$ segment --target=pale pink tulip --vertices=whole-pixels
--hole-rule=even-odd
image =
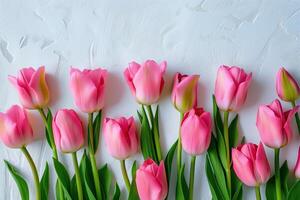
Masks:
[[[30,143],[35,139],[31,125],[30,125],[26,111],[22,108],[16,105],[14,105],[5,113],[0,113],[0,137],[3,143],[7,146],[11,148],[20,148]]]
[[[294,168],[294,173],[297,178],[300,179],[300,148],[299,146],[298,152],[298,156],[295,167]]]
[[[168,185],[167,180],[164,163],[165,162],[161,161],[159,167],[153,160],[149,159],[144,161],[144,162],[137,171],[136,174],[136,184],[139,196],[141,200],[163,200],[166,198],[168,191]]]
[[[167,64],[165,60],[160,64],[159,64],[152,60],[148,60],[141,65],[135,62],[131,62],[124,72],[124,76],[127,82],[132,93],[135,97],[139,104],[150,105],[158,101],[162,91],[164,85],[164,81],[163,76],[164,76]]]
[[[49,101],[49,93],[48,88],[45,77],[45,68],[46,67],[42,66],[36,70],[32,67],[26,68],[21,69],[18,77],[9,76],[9,79],[11,83],[15,86],[18,92],[21,103],[25,108],[30,109],[36,109],[43,108],[47,106]]]
[[[244,103],[247,97],[248,89],[252,79],[252,73],[246,74],[243,69],[236,66],[230,67],[223,65],[219,68],[215,85],[215,96],[218,107],[222,110],[227,111],[238,111]]]
[[[212,124],[211,120],[211,116],[209,112],[205,112],[202,108],[194,108],[185,114],[183,119],[182,122],[180,130],[181,134],[181,140],[183,149],[189,154],[192,155],[199,155],[203,153],[208,149],[211,139]]]
[[[179,73],[176,73],[174,77],[173,87],[172,94],[172,100],[173,104],[178,111],[182,113],[184,113],[195,107],[197,104],[197,86],[199,78],[199,75],[183,75]]]
[[[258,145],[250,143],[246,144],[243,144],[236,148],[232,149],[232,158],[233,168],[236,174],[241,181],[245,184],[249,186],[258,186],[261,184],[265,183],[269,179],[271,172],[269,163],[267,159],[265,151],[263,146],[261,142],[259,145]]]
[[[71,91],[75,100],[76,106],[83,112],[89,113],[96,112],[100,110],[104,107],[104,95],[106,82],[107,72],[106,70],[99,68],[93,70],[87,69],[80,71],[79,69],[71,68],[70,73],[70,85]]]
[[[71,109],[60,109],[56,114],[53,120],[52,124],[55,143],[58,150],[65,153],[71,153],[75,152],[81,148],[84,144],[84,139],[85,139],[83,126],[81,121],[79,117],[75,111]]]
[[[104,136],[106,144],[107,147],[110,154],[117,159],[122,160],[124,160],[129,157],[137,153],[139,149],[139,140],[137,130],[133,116],[127,119],[125,117],[121,117],[121,118],[114,119],[106,118],[104,122]]]
[[[281,67],[277,74],[276,81],[276,90],[278,95],[282,100],[290,102],[294,102],[295,101],[299,98],[300,94],[300,89],[298,84],[288,71]]]
[[[293,117],[297,111],[299,107],[296,107],[291,110],[285,112],[284,113],[280,102],[277,98],[269,105],[261,105],[258,110],[256,122],[256,125],[260,134],[261,139],[264,144],[269,147],[274,148],[280,148],[288,144],[291,139],[293,134],[293,130],[291,124]]]

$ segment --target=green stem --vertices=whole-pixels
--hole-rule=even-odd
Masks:
[[[257,200],[261,200],[260,186],[259,185],[255,187],[256,199]]]
[[[102,199],[101,190],[100,184],[98,171],[95,157],[94,152],[95,152],[94,149],[93,143],[94,145],[93,138],[94,138],[93,133],[93,113],[89,113],[88,117],[89,135],[89,145],[90,145],[88,149],[89,151],[89,155],[91,162],[93,177],[95,185],[97,199],[99,200]]]
[[[226,171],[227,175],[227,185],[229,189],[229,193],[231,197],[231,166],[230,151],[229,136],[228,125],[228,121],[229,113],[230,112],[226,111],[224,113],[224,126],[223,128],[225,140],[226,149],[227,163],[227,167]]]
[[[180,132],[181,124],[183,119],[184,113],[180,113],[180,117],[179,130],[178,136],[177,151],[177,165],[178,175],[179,173],[181,168],[182,152],[181,136],[181,130]]]
[[[298,130],[299,135],[300,133],[300,120],[298,112],[295,113],[295,118]],[[296,108],[296,102],[291,102],[291,103],[294,109],[295,106]]]
[[[31,156],[25,146],[20,148],[22,149],[21,150],[25,156],[31,168],[34,179],[34,182],[36,190],[36,200],[41,200],[41,191],[40,187],[39,178],[38,174],[37,169]]]
[[[72,154],[72,158],[75,171],[76,181],[78,196],[78,198],[79,200],[83,200],[83,194],[81,180],[80,173],[78,165],[77,157],[76,152],[73,152]]]
[[[120,160],[121,168],[122,173],[125,184],[128,191],[129,193],[130,189],[130,183],[126,169],[125,162],[125,160]]]
[[[279,149],[274,149],[275,155],[275,176],[276,192],[277,200],[281,200],[282,198],[281,192],[280,173],[279,159],[280,149],[278,148]]]
[[[150,117],[151,124],[153,131],[155,146],[158,159],[160,161],[162,160],[161,145],[160,147],[159,133],[158,128],[154,120],[154,118],[152,110],[151,105],[146,105],[146,108],[148,113]]]
[[[195,167],[196,156],[192,156],[191,158],[190,173],[189,188],[189,200],[193,200],[193,193],[194,183]]]

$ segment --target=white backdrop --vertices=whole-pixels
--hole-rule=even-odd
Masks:
[[[179,115],[170,102],[170,94],[172,77],[175,72],[194,73],[200,74],[199,91],[199,104],[212,111],[211,100],[217,68],[222,64],[243,66],[248,72],[253,71],[253,80],[246,103],[240,114],[240,132],[247,140],[258,144],[259,139],[255,121],[258,104],[267,103],[276,98],[275,87],[275,75],[280,66],[284,66],[300,80],[300,24],[300,0],[204,0],[200,1],[184,0],[129,0],[125,1],[111,0],[102,1],[96,0],[29,0],[0,0],[0,109],[2,113],[13,104],[19,103],[16,91],[6,78],[10,74],[16,75],[19,69],[25,66],[39,66],[45,64],[51,91],[51,107],[54,111],[60,108],[75,108],[68,85],[69,69],[71,65],[81,68],[105,67],[109,72],[106,100],[105,115],[111,117],[136,115],[137,105],[128,88],[123,77],[123,70],[128,63],[133,60],[140,62],[150,58],[159,61],[168,60],[166,83],[160,103],[161,137],[164,153],[177,138]],[[10,149],[1,144],[0,159],[0,199],[20,199],[17,188],[1,160],[7,159],[20,168],[27,179],[33,179],[26,161],[19,151]],[[195,199],[210,199],[210,194],[204,171],[204,156],[197,158],[196,168]],[[41,174],[46,161],[51,161],[51,152],[45,141],[40,141],[28,146]],[[108,162],[123,191],[125,190],[118,162],[108,155],[102,140],[97,155],[98,165]],[[282,150],[281,159],[288,159],[291,169],[294,165],[300,138],[295,135],[292,144]],[[43,133],[42,124],[36,112],[32,111],[35,132]],[[244,199],[254,199],[254,190],[245,187]],[[69,165],[69,171],[73,173],[70,156],[64,156],[63,161]],[[273,163],[273,152],[267,148],[268,159]],[[34,194],[33,182],[29,181],[30,191]],[[169,199],[173,199],[174,188]],[[86,116],[81,114],[82,118],[86,120]],[[50,174],[54,177],[53,168]],[[50,195],[53,197],[53,186]],[[136,156],[140,161],[142,156]],[[133,159],[129,160],[130,167]],[[187,157],[183,157],[187,163]],[[288,103],[283,106],[289,107]]]

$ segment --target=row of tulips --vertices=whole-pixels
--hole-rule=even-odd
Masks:
[[[283,68],[278,71],[276,82],[276,89],[280,99],[291,103],[292,109],[284,112],[279,100],[275,100],[269,105],[259,105],[256,124],[262,141],[257,145],[252,143],[245,143],[245,138],[239,141],[238,122],[238,117],[237,113],[245,103],[252,76],[239,67],[221,66],[218,71],[213,99],[213,116],[197,105],[197,88],[199,75],[184,75],[179,73],[175,73],[171,101],[180,114],[179,134],[178,138],[166,154],[162,152],[160,143],[159,112],[158,101],[164,86],[164,79],[167,63],[163,62],[159,64],[152,60],[148,60],[141,65],[135,62],[130,63],[124,72],[124,76],[133,95],[141,106],[137,112],[140,123],[139,129],[133,117],[105,118],[103,124],[103,135],[109,154],[119,161],[125,185],[128,192],[128,199],[157,200],[166,199],[168,195],[173,158],[177,153],[177,164],[176,199],[194,199],[194,186],[196,157],[206,153],[205,169],[211,192],[212,199],[243,199],[243,184],[255,188],[257,199],[261,199],[260,185],[266,183],[266,189],[265,194],[267,199],[296,199],[300,193],[300,181],[293,179],[288,181],[289,170],[286,161],[280,168],[279,157],[280,149],[287,145],[292,138],[293,132],[291,122],[295,117],[300,134],[300,123],[296,101],[300,95],[300,89],[294,78]],[[36,70],[32,68],[23,68],[18,77],[9,76],[9,80],[17,89],[22,107],[14,105],[5,113],[0,113],[0,138],[7,147],[18,148],[25,154],[33,173],[37,200],[48,199],[49,187],[49,168],[47,163],[41,178],[26,146],[37,139],[37,135],[33,130],[28,119],[27,109],[39,111],[45,125],[45,137],[53,153],[53,165],[57,175],[55,190],[56,199],[98,199],[120,199],[120,188],[116,182],[114,192],[110,191],[113,183],[112,178],[112,173],[106,163],[99,169],[96,163],[96,155],[100,138],[102,112],[104,105],[107,71],[102,69],[86,70],[81,71],[72,67],[70,71],[70,88],[76,104],[79,110],[87,114],[88,120],[87,128],[73,109],[59,109],[53,117],[48,104],[50,96],[45,76],[45,68],[41,67]],[[16,182],[23,200],[29,199],[29,191],[26,181],[12,164],[5,160],[8,169]],[[136,160],[131,167],[131,181],[127,171],[126,160],[140,151],[145,161],[138,168]],[[72,156],[75,174],[71,178],[68,170],[60,160],[62,154],[58,154],[57,150],[64,154],[68,154]],[[264,145],[274,149],[275,174],[271,177],[271,168],[264,149]],[[185,164],[182,160],[183,149],[190,157],[189,184],[185,176]],[[296,178],[300,178],[300,149],[294,172]],[[76,152],[84,147],[85,149],[79,163]],[[235,115],[230,123],[230,115]]]

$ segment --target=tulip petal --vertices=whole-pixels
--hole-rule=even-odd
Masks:
[[[264,183],[269,179],[271,171],[269,163],[267,159],[267,157],[263,146],[261,142],[258,146],[256,154],[256,157],[254,165],[255,165],[254,170],[255,168],[255,174],[257,178],[258,181],[259,179],[259,183]]]
[[[250,74],[245,81],[239,84],[236,94],[232,103],[230,107],[230,109],[236,111],[240,109],[240,108],[244,103],[246,99],[248,91],[248,89],[250,85],[252,77],[252,76],[251,72]]]
[[[287,145],[292,138],[293,134],[292,121],[294,117],[296,112],[298,112],[298,111],[300,107],[298,106],[294,107],[293,109],[289,110],[284,113],[286,121],[285,120],[284,127],[283,126],[284,130],[284,131],[287,137],[285,138],[287,139],[286,143]]]

